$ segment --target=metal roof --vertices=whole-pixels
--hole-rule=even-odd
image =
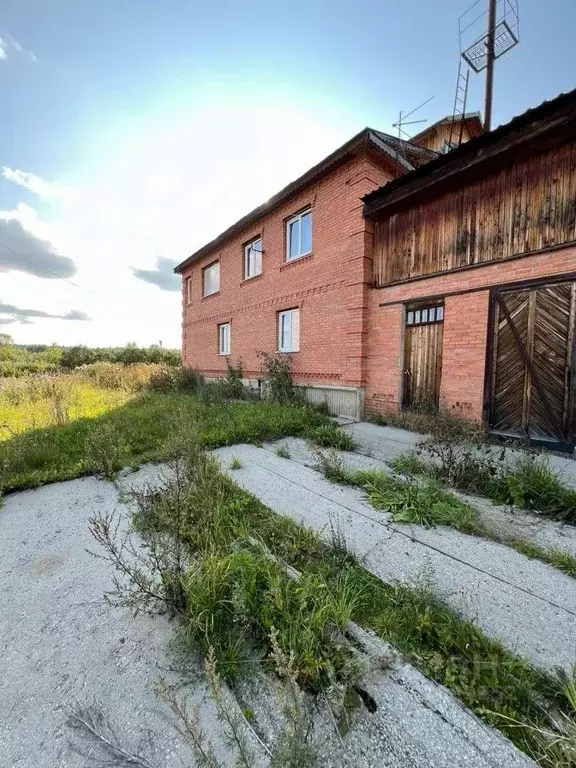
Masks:
[[[288,198],[320,178],[337,165],[364,148],[372,147],[377,150],[402,167],[405,172],[413,172],[414,166],[409,160],[410,154],[432,158],[438,154],[422,148],[400,139],[367,127],[353,137],[334,152],[294,181],[289,184],[267,201],[244,216],[175,267],[174,271],[179,274],[191,264],[222,245],[230,238],[268,214]]]
[[[456,148],[438,156],[430,162],[417,168],[412,171],[393,180],[363,197],[364,207],[364,215],[368,216],[374,213],[381,207],[385,206],[389,197],[398,190],[428,176],[434,177],[430,183],[434,183],[450,173],[452,167],[456,161],[464,160],[468,157],[472,161],[475,155],[480,155],[482,151],[532,123],[545,119],[558,111],[572,107],[576,118],[576,88],[542,103],[513,118],[507,123],[499,126],[495,129],[472,139]],[[406,197],[410,195],[408,190]]]

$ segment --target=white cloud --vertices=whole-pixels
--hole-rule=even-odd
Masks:
[[[11,181],[16,181],[56,205],[49,223],[34,221],[29,206],[17,208],[30,216],[29,227],[51,243],[57,254],[73,257],[81,290],[60,280],[47,282],[29,274],[10,272],[6,289],[2,283],[2,298],[18,306],[30,306],[62,316],[61,307],[80,306],[94,321],[87,323],[52,319],[46,325],[40,319],[32,326],[17,326],[17,342],[113,345],[129,342],[148,344],[162,340],[165,346],[180,346],[181,303],[177,279],[169,270],[244,214],[261,203],[339,146],[362,127],[353,116],[335,113],[322,104],[307,104],[300,93],[287,100],[281,94],[263,97],[260,93],[216,94],[217,103],[196,103],[193,111],[186,113],[156,107],[148,120],[140,117],[129,129],[110,121],[85,149],[85,157],[99,158],[94,171],[74,180],[74,187],[48,183],[31,173],[11,171]]]
[[[35,54],[25,48],[15,39],[10,35],[4,32],[0,35],[0,61],[8,58],[9,51],[29,57],[33,62],[37,63],[37,58]]]
[[[5,179],[21,186],[27,189],[42,198],[47,199],[55,198],[64,194],[65,189],[63,185],[56,184],[49,182],[34,174],[16,169],[12,169],[2,165],[0,172]]]

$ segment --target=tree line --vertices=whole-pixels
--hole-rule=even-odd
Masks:
[[[179,350],[168,349],[155,345],[148,347],[138,347],[134,342],[121,347],[100,347],[96,348],[80,345],[67,347],[58,345],[16,345],[8,334],[0,334],[0,377],[19,376],[36,373],[44,373],[70,371],[80,366],[98,362],[108,362],[128,364],[141,363],[157,363],[174,366],[181,365],[181,354]]]

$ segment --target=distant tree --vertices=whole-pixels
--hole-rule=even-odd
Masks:
[[[8,334],[4,333],[0,333],[0,346],[4,346],[13,345],[13,338]]]

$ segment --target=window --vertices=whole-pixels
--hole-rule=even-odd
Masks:
[[[203,271],[203,295],[208,296],[219,292],[220,288],[220,266],[219,262],[215,262],[215,263],[207,267]]]
[[[185,277],[185,291],[186,303],[191,303],[192,299],[192,279],[191,277],[187,277],[186,279]]]
[[[231,350],[231,327],[230,323],[226,323],[218,325],[219,335],[219,355],[229,355]]]
[[[283,311],[278,314],[278,348],[280,352],[299,352],[300,309],[293,309],[291,310]]]
[[[289,261],[299,258],[312,252],[312,214],[311,210],[306,210],[287,221],[286,239],[287,245],[286,260]]]
[[[454,142],[450,142],[446,140],[445,140],[439,151],[440,151],[441,154],[445,154],[452,150],[453,149],[457,148],[458,144]]]
[[[409,326],[421,325],[442,322],[444,318],[444,305],[434,305],[436,306],[421,307],[417,309],[409,309],[406,314],[406,325]]]
[[[244,280],[261,274],[262,270],[262,255],[263,251],[261,237],[244,246]]]

